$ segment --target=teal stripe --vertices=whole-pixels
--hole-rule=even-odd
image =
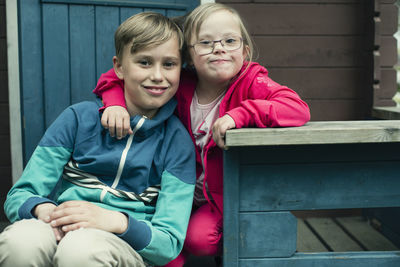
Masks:
[[[51,192],[62,174],[64,166],[68,161],[71,156],[71,150],[63,147],[42,147],[38,146],[34,152],[25,169],[22,175],[9,192],[5,204],[5,212],[10,221],[15,221],[19,219],[18,210],[30,197],[39,197],[48,196]]]
[[[156,207],[156,211],[151,222],[148,222],[152,232],[152,239],[148,246],[137,252],[145,258],[151,259],[153,264],[158,265],[164,265],[176,257],[180,252],[183,247],[184,239],[185,239],[188,222],[191,212],[193,199],[194,185],[190,184],[184,182],[167,171],[164,171],[162,176],[161,191],[160,191]]]

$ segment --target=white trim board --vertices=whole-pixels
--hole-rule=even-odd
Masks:
[[[9,100],[10,136],[11,154],[12,176],[13,185],[21,175],[23,170],[22,141],[21,117],[20,94],[19,60],[18,37],[18,6],[16,0],[6,0],[6,20],[7,42],[8,72],[8,86]]]

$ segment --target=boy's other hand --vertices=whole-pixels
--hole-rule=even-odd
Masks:
[[[118,139],[122,139],[128,134],[132,134],[133,132],[130,126],[130,116],[128,112],[124,107],[120,106],[111,106],[106,108],[103,112],[101,119],[101,123],[104,128],[109,129],[110,135]]]
[[[222,117],[217,119],[213,125],[212,130],[212,136],[214,141],[217,145],[218,146],[223,149],[225,148],[225,135],[227,130],[232,129],[236,127],[235,121],[229,115],[225,115]]]
[[[43,203],[36,206],[33,211],[33,215],[37,217],[38,219],[43,221],[46,223],[50,223],[50,217],[53,212],[56,208],[56,205],[55,205],[51,203]],[[63,237],[64,236],[64,232],[59,228],[61,227],[53,227],[52,225],[53,232],[57,241],[60,241]]]

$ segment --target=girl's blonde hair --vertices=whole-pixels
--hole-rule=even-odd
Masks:
[[[131,45],[130,51],[132,54],[144,48],[160,45],[173,38],[177,37],[180,51],[182,51],[183,43],[183,34],[181,30],[175,22],[163,15],[155,12],[143,12],[132,16],[123,22],[117,29],[114,36],[116,55],[119,60],[122,60],[123,50],[126,45]]]
[[[186,43],[186,46],[193,45],[190,43],[193,36],[198,36],[200,28],[203,22],[212,14],[221,11],[227,11],[231,13],[234,19],[236,19],[240,29],[243,40],[244,49],[247,49],[247,54],[246,61],[253,61],[254,51],[254,45],[252,40],[240,16],[236,10],[226,5],[218,3],[206,3],[208,4],[203,4],[194,9],[186,18],[183,28],[184,28],[184,39]],[[186,60],[191,61],[187,47],[184,55]]]

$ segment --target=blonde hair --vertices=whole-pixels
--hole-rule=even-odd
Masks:
[[[243,48],[247,50],[247,61],[252,61],[254,54],[254,45],[252,40],[238,12],[233,8],[223,4],[217,3],[206,3],[208,4],[203,4],[194,9],[187,17],[184,23],[184,39],[187,46],[190,45],[191,39],[194,36],[198,36],[200,28],[202,24],[208,17],[214,13],[221,11],[227,11],[232,14],[234,19],[236,19],[240,29],[243,40]],[[186,60],[191,60],[187,48],[184,55]]]
[[[182,51],[183,43],[183,34],[181,30],[175,22],[163,15],[155,12],[143,12],[132,16],[124,21],[117,29],[114,36],[116,55],[119,60],[122,60],[123,50],[126,45],[131,45],[130,51],[132,54],[141,49],[159,45],[164,43],[172,38],[177,37],[180,51]]]

